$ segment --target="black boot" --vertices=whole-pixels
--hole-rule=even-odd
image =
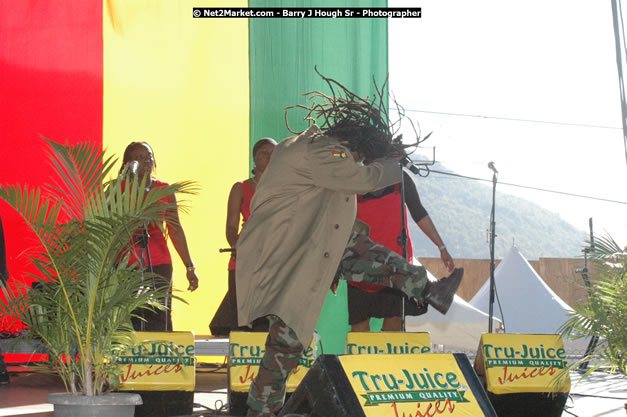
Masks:
[[[425,289],[424,300],[442,314],[446,314],[452,304],[454,296],[461,283],[464,272],[464,268],[456,268],[450,276],[439,280],[435,282],[429,282]]]

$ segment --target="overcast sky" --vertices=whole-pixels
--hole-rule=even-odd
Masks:
[[[487,163],[493,160],[499,172],[499,181],[627,202],[627,168],[621,123],[620,100],[611,5],[610,1],[553,0],[516,2],[491,0],[474,2],[456,0],[390,1],[389,6],[420,6],[424,16],[420,19],[389,19],[389,65],[391,89],[411,117],[419,121],[424,132],[435,132],[425,145],[436,146],[436,159],[459,174],[492,179]],[[567,221],[583,231],[588,231],[588,218],[593,216],[596,233],[609,232],[622,246],[627,245],[627,204],[619,204],[497,185],[498,191],[521,196],[560,214]]]

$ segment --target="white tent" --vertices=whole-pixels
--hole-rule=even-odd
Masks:
[[[497,297],[493,306],[494,316],[504,321],[505,330],[509,333],[554,334],[569,317],[572,310],[540,277],[516,247],[512,247],[500,264],[496,268],[494,274]],[[469,304],[483,311],[489,311],[489,278],[471,300]],[[587,344],[587,340],[582,340],[575,342],[564,342],[570,350],[584,350]]]
[[[447,351],[462,351],[471,353],[476,351],[479,345],[481,334],[488,332],[488,314],[472,306],[460,297],[455,295],[454,301],[446,315],[443,315],[431,307],[426,314],[419,316],[407,316],[405,323],[407,332],[430,332],[432,344],[436,349],[439,344]],[[494,317],[492,326],[495,330],[501,327],[500,321]],[[428,272],[429,280],[436,281],[435,277]]]

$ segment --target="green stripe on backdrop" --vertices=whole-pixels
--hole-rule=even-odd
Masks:
[[[307,103],[301,94],[313,90],[329,93],[327,86],[314,71],[314,65],[324,75],[338,81],[360,96],[374,95],[373,75],[380,86],[385,79],[388,71],[388,46],[387,19],[344,19],[318,18],[300,19],[296,18],[266,19],[249,19],[250,77],[250,138],[251,148],[261,137],[272,137],[278,140],[291,136],[285,125],[284,110],[288,106]],[[317,329],[322,338],[325,353],[344,353],[346,332],[349,331],[345,284],[341,285],[337,297],[329,293]],[[283,0],[249,0],[249,7],[325,7],[323,1]],[[332,3],[334,8],[359,7],[387,7],[387,0],[339,0]],[[294,130],[305,130],[306,124],[302,121],[303,113],[295,110],[289,113],[290,127]]]

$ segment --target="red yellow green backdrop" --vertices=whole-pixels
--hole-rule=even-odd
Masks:
[[[314,71],[314,67],[361,95],[373,94],[372,76],[381,82],[387,72],[387,19],[193,19],[192,7],[221,7],[224,1],[112,0],[81,2],[62,0],[31,3],[0,0],[0,183],[46,184],[50,172],[42,136],[60,141],[97,143],[119,156],[130,141],[147,140],[154,148],[157,164],[156,177],[169,182],[189,179],[197,181],[202,191],[185,203],[190,210],[181,216],[201,282],[198,292],[183,294],[188,303],[173,305],[174,328],[208,335],[208,323],[227,289],[227,256],[217,250],[227,245],[224,235],[227,196],[233,182],[246,178],[250,171],[250,150],[258,138],[269,136],[279,140],[290,135],[284,126],[284,107],[303,102],[300,93],[325,87]],[[19,218],[2,202],[0,212],[4,225],[11,281],[29,282],[27,252],[36,242]],[[343,340],[330,334],[345,328],[345,303],[340,292],[339,298],[328,300],[320,327],[327,351],[343,351]],[[339,0],[333,7],[386,7],[386,0]],[[268,0],[229,0],[228,7],[277,7],[279,2]],[[174,288],[186,288],[183,264],[174,254]],[[281,0],[281,7],[323,6],[316,1]],[[5,320],[0,328],[11,327]],[[295,113],[294,126],[300,127]]]

